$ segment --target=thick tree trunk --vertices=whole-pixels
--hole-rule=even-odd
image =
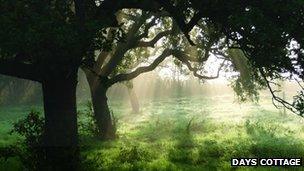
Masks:
[[[139,108],[140,108],[137,96],[134,90],[132,89],[134,88],[128,88],[128,92],[130,100],[130,101],[132,108],[133,113],[139,113]]]
[[[45,132],[44,136],[43,147],[46,153],[46,162],[43,170],[77,170],[78,164],[78,146],[77,123],[76,100],[76,95],[77,75],[75,71],[75,74],[68,75],[68,78],[61,75],[55,76],[47,79],[42,82],[44,101],[45,123]]]
[[[108,89],[103,85],[99,82],[95,87],[91,86],[90,85],[94,113],[96,121],[99,131],[101,134],[101,138],[105,140],[112,139],[116,138],[116,129],[114,124],[115,124],[112,117],[108,106],[106,93]]]

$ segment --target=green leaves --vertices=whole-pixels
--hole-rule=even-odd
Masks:
[[[13,131],[12,129],[11,133],[16,133],[20,135],[25,137],[25,141],[26,143],[29,147],[40,146],[41,142],[42,138],[41,140],[43,134],[44,120],[40,115],[39,113],[35,111],[31,111],[24,119],[20,120],[13,125]]]
[[[298,113],[299,111],[299,115],[303,117],[304,113],[304,95],[303,90],[299,92],[298,95],[294,96],[294,97],[293,101],[294,99],[292,106],[293,104],[293,106],[297,111]]]
[[[259,75],[256,70],[252,67],[250,63],[241,50],[235,49],[230,49],[229,51],[228,49],[229,56],[235,68],[235,70],[239,72],[239,76],[236,77],[232,82],[232,87],[237,96],[240,101],[245,101],[249,99],[252,100],[258,100],[258,95],[259,95],[258,91],[263,87],[264,87],[264,82],[259,79]]]

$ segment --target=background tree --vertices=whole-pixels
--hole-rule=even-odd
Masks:
[[[132,108],[132,112],[136,114],[140,112],[140,106],[138,98],[136,94],[136,93],[133,88],[134,86],[132,81],[129,81],[124,84],[126,86],[128,93],[130,101],[131,106]]]

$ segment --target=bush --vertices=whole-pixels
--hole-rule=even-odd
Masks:
[[[80,134],[85,135],[96,137],[101,137],[102,133],[99,131],[97,123],[94,112],[93,105],[91,101],[89,101],[86,103],[86,107],[84,111],[78,111],[79,123],[78,121],[79,132]],[[116,133],[118,120],[114,115],[112,110],[110,108],[111,119],[112,117],[112,122],[114,129],[113,128],[114,133]]]
[[[86,104],[86,107],[84,111],[82,112],[78,111],[78,116],[84,115],[83,116],[85,117],[81,119],[79,119],[78,127],[79,125],[79,132],[84,135],[91,135],[95,137],[98,137],[100,134],[99,130],[97,126],[96,120],[94,116],[94,112],[92,103],[89,100]]]
[[[24,141],[20,143],[6,147],[0,149],[0,154],[1,158],[8,159],[9,157],[13,157],[17,156],[20,160],[25,168],[32,170],[38,170],[39,166],[44,164],[45,158],[45,154],[42,148],[42,141],[43,133],[44,119],[40,116],[39,112],[31,111],[25,118],[18,121],[13,124],[13,128],[10,133],[12,134],[16,134],[24,138]]]
[[[44,119],[41,117],[39,112],[35,111],[31,111],[25,118],[18,121],[13,124],[13,131],[12,129],[11,133],[16,133],[20,135],[25,138],[25,145],[30,148],[38,147],[41,146],[42,140],[44,123]]]

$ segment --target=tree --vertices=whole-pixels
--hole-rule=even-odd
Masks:
[[[97,36],[108,24],[112,24],[110,20],[99,18],[98,20],[93,18],[98,7],[94,2],[72,1],[11,1],[1,0],[0,33],[0,73],[11,76],[39,82],[42,84],[44,106],[45,122],[45,131],[43,146],[46,152],[47,167],[56,170],[70,169],[74,170],[77,166],[78,154],[77,122],[76,109],[76,95],[77,75],[78,69],[82,60],[91,50],[102,44],[103,37],[101,35]],[[95,39],[96,35],[99,39]]]
[[[119,17],[121,18],[119,22],[126,22],[124,30],[126,30],[126,36],[124,42],[119,42],[112,49],[112,51],[99,53],[96,60],[94,56],[86,61],[82,67],[86,74],[88,82],[90,87],[91,93],[95,116],[102,138],[107,139],[115,138],[115,130],[107,102],[106,91],[107,93],[108,88],[117,83],[131,80],[140,74],[146,72],[153,70],[156,66],[150,69],[143,67],[143,70],[133,75],[129,75],[129,72],[137,68],[139,64],[140,64],[149,57],[151,53],[146,48],[151,48],[163,37],[170,34],[170,30],[159,31],[150,41],[143,41],[143,39],[147,39],[149,35],[149,29],[154,26],[155,26],[157,18],[146,12],[136,11],[133,10],[125,13],[121,12]],[[129,93],[133,108],[138,108],[138,104],[131,98],[136,98],[131,90]],[[133,86],[130,82],[125,84],[129,90]],[[112,32],[108,32],[108,37],[111,37]],[[121,75],[128,73],[128,75]],[[147,22],[150,18],[151,21]],[[119,77],[123,76],[123,78]]]
[[[107,97],[106,92],[111,86],[117,83],[129,81],[139,75],[153,70],[169,57],[174,57],[175,64],[180,67],[184,66],[188,69],[197,77],[202,80],[218,78],[221,70],[224,69],[224,65],[230,65],[225,61],[232,60],[223,52],[225,42],[219,40],[224,36],[216,32],[211,23],[201,22],[194,32],[192,33],[198,43],[194,46],[191,46],[184,35],[180,31],[175,23],[167,17],[158,16],[152,13],[137,11],[131,11],[120,12],[118,19],[122,15],[127,17],[122,19],[119,23],[125,20],[125,27],[126,36],[124,41],[119,43],[109,52],[100,52],[97,57],[93,56],[85,62],[82,68],[86,74],[90,87],[96,122],[103,139],[110,139],[115,137],[115,131],[114,124],[111,118],[111,114],[107,102]],[[222,62],[213,76],[204,75],[204,68],[207,60],[212,55],[219,58]],[[109,32],[107,37],[111,37],[111,32]],[[203,40],[200,39],[204,36]],[[217,48],[213,47],[220,46]],[[138,106],[138,104],[133,105]]]
[[[138,99],[138,98],[133,88],[133,86],[134,86],[132,81],[128,81],[130,82],[126,82],[125,85],[127,89],[130,101],[131,106],[132,108],[132,112],[136,114],[139,113],[140,109],[140,105]]]
[[[239,49],[247,59],[251,69],[250,79],[257,85],[267,87],[273,96],[273,100],[282,104],[295,113],[302,116],[304,114],[303,105],[303,89],[301,83],[303,80],[303,26],[304,13],[303,15],[304,2],[300,1],[281,1],[269,0],[261,2],[255,1],[200,1],[196,0],[190,1],[185,0],[179,1],[168,1],[158,0],[159,4],[164,7],[164,10],[170,13],[177,23],[191,44],[196,44],[191,39],[190,33],[196,24],[203,19],[213,23],[217,28],[218,32],[224,34],[227,48],[232,49]],[[282,79],[288,79],[292,78],[296,80],[302,90],[298,95],[294,97],[294,102],[290,103],[281,98],[276,95],[277,90],[273,90],[274,80],[279,78]],[[289,47],[292,42],[296,42],[294,46]],[[239,87],[246,87],[239,84]],[[281,75],[283,73],[288,76]]]
[[[169,16],[173,19],[183,34],[193,47],[197,42],[191,36],[191,31],[202,21],[206,21],[211,24],[216,35],[224,36],[226,44],[223,48],[236,48],[242,51],[252,66],[252,78],[259,81],[259,83],[268,87],[272,93],[269,79],[280,77],[282,72],[288,72],[292,75],[298,75],[302,80],[303,76],[303,48],[299,46],[287,50],[286,46],[292,39],[302,45],[304,40],[303,31],[303,1],[279,1],[270,0],[258,2],[254,1],[223,1],[179,0],[180,1],[157,0],[153,1],[149,0],[86,1],[82,0],[51,1],[25,0],[0,0],[1,11],[0,18],[0,74],[36,81],[42,83],[45,120],[45,131],[44,146],[48,165],[54,170],[70,169],[75,170],[77,161],[78,142],[77,135],[76,100],[77,72],[84,59],[89,59],[96,50],[104,50],[108,48],[108,43],[103,31],[108,27],[115,29],[112,40],[120,40],[121,30],[116,20],[115,13],[120,10],[134,8]],[[178,49],[165,49],[151,64],[145,67],[140,67],[129,73],[116,75],[110,83],[105,77],[99,78],[109,85],[129,78],[133,78],[143,72],[152,70],[167,57],[172,55],[182,62],[197,76],[201,78],[210,78],[199,74],[199,68],[192,65],[189,61],[198,63],[204,62],[205,58],[192,58],[189,54],[182,52]],[[106,76],[116,64],[118,60],[111,60],[104,70]],[[295,105],[289,104],[297,110],[301,110],[302,99],[300,95]],[[215,39],[214,45],[218,45],[222,39]],[[214,47],[202,47],[212,52]],[[293,59],[288,56],[290,52],[297,58]],[[197,46],[194,50],[200,50]],[[102,97],[104,102],[106,97]],[[281,100],[273,96],[277,100]]]
[[[113,4],[109,1],[103,1],[101,5],[99,1],[68,0],[66,1],[13,1],[1,0],[0,33],[0,73],[6,75],[39,82],[42,84],[44,106],[45,122],[45,131],[43,147],[46,152],[47,165],[54,169],[75,169],[77,165],[78,148],[76,106],[76,99],[77,71],[83,60],[92,54],[95,50],[106,49],[108,44],[105,40],[104,29],[110,26],[120,28],[115,21],[115,13],[121,9],[126,8],[149,8],[155,11],[161,7],[154,2],[144,1],[141,4],[136,1],[123,1]],[[113,40],[118,37],[120,30],[116,29]]]
[[[296,29],[300,23],[293,23],[295,28],[290,29],[285,25],[283,25],[281,17],[286,19],[286,16],[292,15],[299,20],[303,16],[299,13],[302,10],[303,4],[297,2],[288,4],[287,11],[273,12],[269,8],[258,6],[262,4],[254,3],[227,2],[222,4],[216,2],[188,1],[177,1],[173,2],[167,1],[158,1],[164,8],[172,16],[187,40],[192,47],[186,45],[188,49],[192,49],[192,51],[203,51],[204,57],[193,57],[193,55],[181,50],[185,47],[185,44],[180,45],[176,44],[177,48],[165,49],[167,54],[156,59],[154,64],[137,72],[134,76],[150,70],[149,67],[154,68],[168,56],[173,55],[180,62],[186,65],[191,72],[197,77],[201,79],[210,79],[217,78],[225,62],[230,61],[241,74],[235,81],[233,88],[239,96],[240,100],[244,100],[248,97],[257,98],[258,94],[258,90],[264,87],[268,87],[273,95],[273,98],[294,111],[294,104],[291,104],[276,96],[270,85],[271,81],[267,80],[267,76],[271,79],[282,78],[280,73],[289,71],[291,75],[299,75],[298,71],[295,71],[296,66],[301,62],[301,57],[295,66],[291,63],[293,59],[287,53],[296,53],[300,57],[303,53],[298,49],[286,50],[286,45],[297,36],[301,38],[299,33],[294,34]],[[210,77],[201,75],[204,62],[208,60],[210,54],[224,58],[224,62],[219,68],[216,75]],[[199,24],[204,25],[201,23],[207,23],[212,26],[211,35],[196,33],[190,37],[194,27],[199,28]],[[135,77],[129,76],[134,73],[124,73],[124,79],[119,79],[113,83],[127,80],[127,76],[130,79]],[[269,7],[276,2],[273,1],[265,2]],[[276,4],[273,9],[280,9],[282,4]],[[228,15],[212,15],[219,11]],[[259,17],[267,15],[268,18],[264,20],[259,20]],[[200,40],[192,40],[196,36],[201,36]],[[296,10],[296,13],[290,14],[290,9]],[[211,6],[216,8],[210,10],[205,7]],[[270,26],[277,31],[270,31]],[[265,62],[265,56],[269,57]],[[228,6],[234,6],[230,8],[225,8]],[[274,59],[278,60],[276,62],[272,61]],[[193,65],[199,65],[194,68]],[[186,23],[187,19],[190,22]]]

